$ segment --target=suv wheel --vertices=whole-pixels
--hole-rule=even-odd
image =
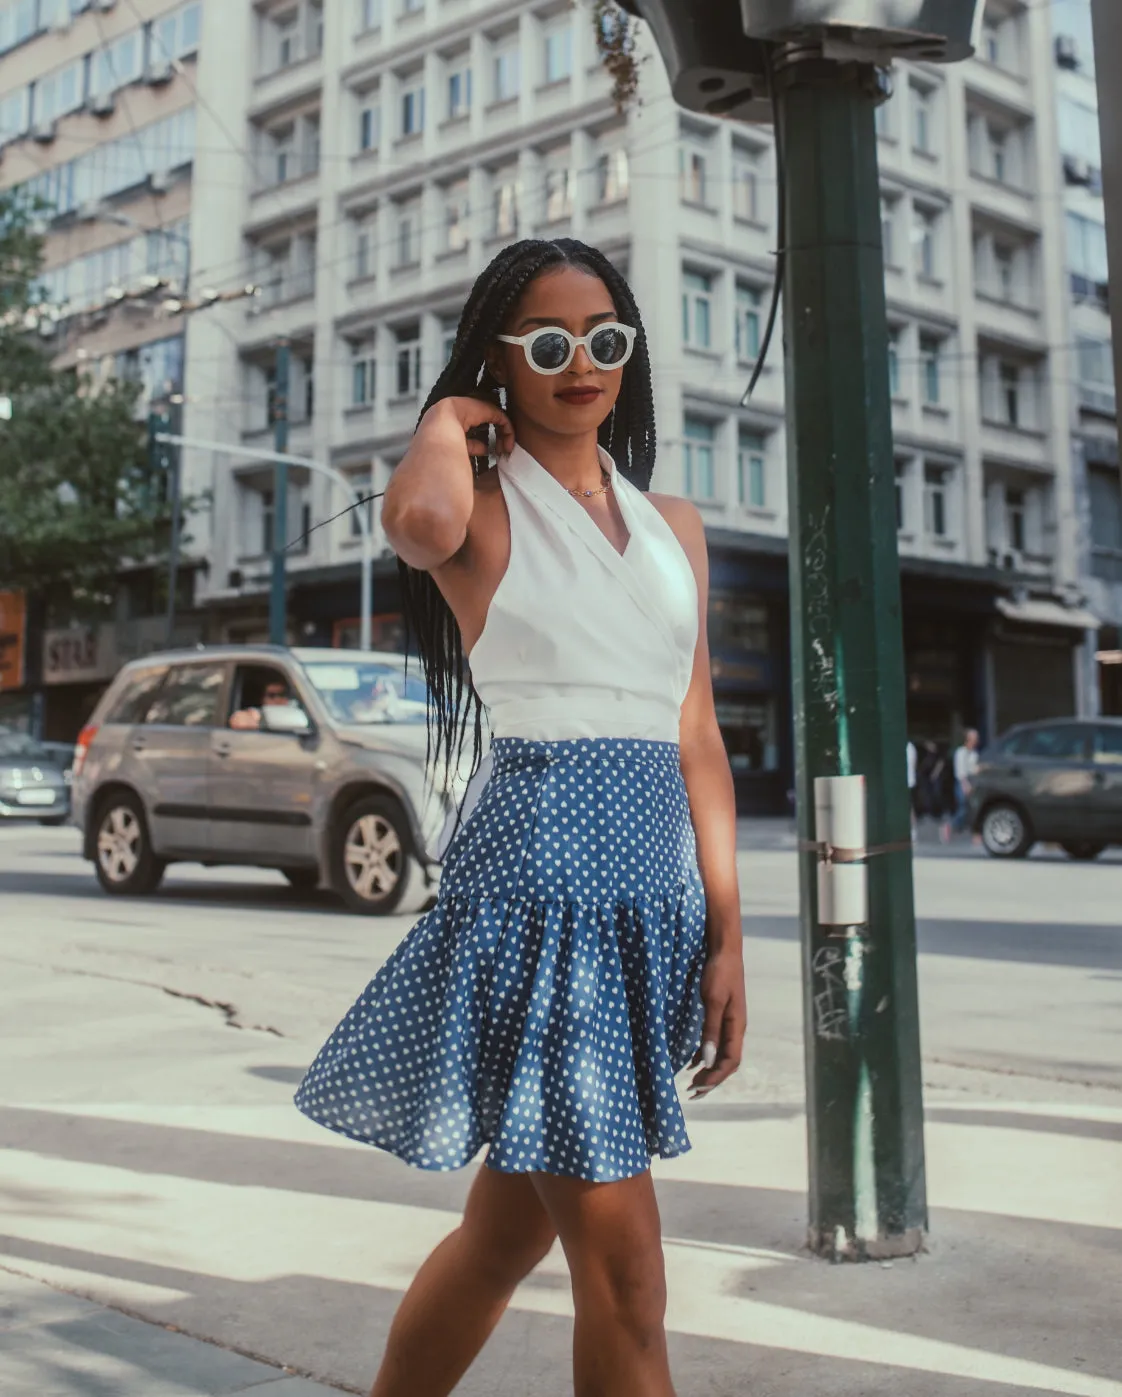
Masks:
[[[1098,858],[1105,848],[1105,844],[1086,841],[1077,841],[1073,842],[1064,842],[1060,846],[1071,859],[1078,861],[1092,861]]]
[[[162,880],[166,865],[154,856],[142,806],[138,798],[130,792],[121,792],[111,796],[102,803],[98,811],[95,846],[95,868],[98,879],[104,891],[117,895],[141,895],[153,892]]]
[[[390,797],[371,795],[361,799],[348,808],[337,825],[332,852],[334,886],[351,909],[364,914],[385,915],[396,910],[419,872],[419,865],[410,852],[411,842],[404,815],[399,804]]]
[[[984,847],[991,856],[1001,858],[1022,858],[1027,855],[1035,840],[1026,818],[1018,808],[1012,804],[1003,802],[991,806],[986,810],[981,823],[981,834]]]

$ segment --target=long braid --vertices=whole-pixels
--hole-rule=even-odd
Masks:
[[[623,475],[640,489],[648,490],[655,461],[656,436],[649,350],[639,311],[627,281],[601,252],[573,238],[548,241],[525,239],[503,249],[476,279],[462,312],[451,355],[424,404],[421,416],[436,402],[450,396],[475,396],[499,405],[498,386],[486,366],[485,355],[528,285],[541,274],[568,264],[604,281],[622,321],[638,330],[632,357],[624,369],[616,407],[600,428],[599,439]],[[427,726],[426,765],[438,756],[447,779],[461,755],[470,722],[472,732],[472,770],[477,769],[482,753],[484,710],[467,670],[462,638],[450,608],[429,573],[411,567],[398,558],[407,635],[416,645],[430,697]],[[485,458],[472,458],[476,476],[486,469]]]

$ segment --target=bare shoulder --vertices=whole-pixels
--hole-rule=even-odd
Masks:
[[[703,520],[696,506],[684,498],[649,491],[647,498],[668,523],[695,567],[707,557],[707,548]]]

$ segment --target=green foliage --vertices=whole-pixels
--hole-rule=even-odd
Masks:
[[[150,558],[158,552],[167,535],[168,515],[161,488],[153,489],[148,473],[145,431],[136,419],[138,387],[112,381],[96,390],[76,370],[53,368],[50,350],[24,327],[24,314],[36,301],[35,279],[42,262],[42,239],[35,230],[34,211],[0,194],[0,394],[12,400],[11,421],[0,420],[0,587],[22,587],[56,604],[76,598],[112,595],[114,577],[123,562]]]

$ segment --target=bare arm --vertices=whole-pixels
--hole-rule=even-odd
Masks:
[[[487,454],[486,444],[466,437],[470,429],[493,423],[496,427],[500,452],[509,453],[515,441],[510,421],[496,406],[473,397],[452,397],[437,402],[425,413],[404,458],[395,470],[385,495],[382,517],[386,535],[395,552],[410,566],[431,572],[452,558],[464,544],[475,501],[472,457]]]
[[[699,630],[690,685],[682,708],[679,737],[681,766],[696,837],[699,867],[706,896],[707,965],[702,990],[705,1008],[702,1055],[694,1062],[706,1061],[706,1045],[715,1045],[715,1059],[694,1077],[693,1089],[704,1095],[739,1067],[746,1021],[740,900],[736,862],[736,826],[735,793],[730,766],[717,720],[713,695],[707,634],[708,584],[708,555],[702,520],[694,506],[672,497],[654,496],[650,498],[671,525],[691,563],[698,586]]]

